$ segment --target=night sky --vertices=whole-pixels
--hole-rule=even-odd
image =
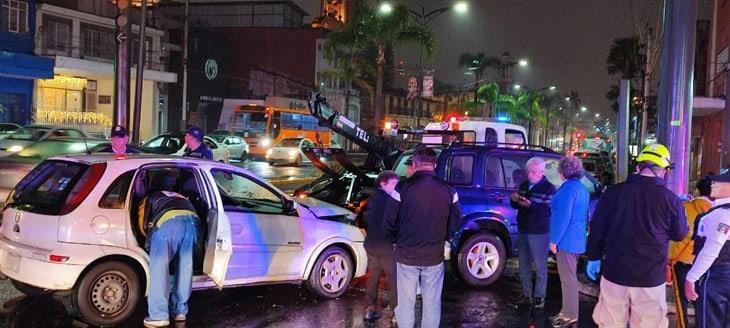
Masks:
[[[618,77],[608,75],[605,70],[605,62],[613,39],[631,35],[637,27],[649,23],[656,27],[662,8],[662,0],[631,1],[627,0],[603,0],[581,1],[576,0],[524,1],[469,0],[470,12],[464,16],[452,11],[442,14],[430,23],[439,43],[436,54],[432,60],[436,67],[435,78],[453,84],[473,83],[473,77],[465,75],[463,69],[457,66],[459,56],[464,52],[482,52],[498,56],[507,50],[516,58],[527,58],[531,64],[526,68],[515,67],[514,79],[516,83],[535,88],[555,85],[561,93],[578,92],[584,104],[592,111],[599,111],[603,117],[611,113],[610,102],[604,97],[610,85],[617,82]],[[400,3],[410,3],[410,8],[420,12],[422,7],[429,11],[452,4],[450,0],[414,0]],[[410,66],[418,63],[418,53],[403,47],[396,49],[396,59],[404,59]],[[320,0],[293,0],[312,16],[319,12]],[[698,19],[706,19],[709,15],[710,0],[698,0]]]

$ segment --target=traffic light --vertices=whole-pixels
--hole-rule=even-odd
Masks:
[[[576,138],[579,139],[583,137],[583,136],[582,132],[576,132]]]

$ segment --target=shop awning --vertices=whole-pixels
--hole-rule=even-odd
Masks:
[[[33,55],[16,53],[10,52],[0,51],[0,76],[12,78],[25,79],[33,79],[42,78],[46,79],[53,78],[54,74],[54,59]]]

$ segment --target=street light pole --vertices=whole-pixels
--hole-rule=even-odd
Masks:
[[[132,140],[133,144],[138,144],[140,132],[140,123],[143,87],[143,75],[145,63],[145,41],[147,4],[147,0],[141,0],[141,16],[140,29],[138,35],[138,56],[135,89],[135,97],[132,136]]]
[[[187,95],[188,73],[188,48],[189,26],[189,0],[185,0],[184,18],[183,55],[182,63],[183,67],[182,106],[182,112],[180,128],[181,130],[186,128],[187,124],[188,99]]]
[[[657,136],[660,143],[664,143],[670,151],[672,160],[676,167],[667,174],[667,187],[676,193],[682,195],[687,194],[688,190],[692,108],[693,95],[692,90],[692,82],[694,62],[696,15],[696,0],[673,1],[667,0],[665,6],[663,26],[664,32],[662,58],[660,70],[661,74],[658,106],[660,113],[658,117],[658,131]]]

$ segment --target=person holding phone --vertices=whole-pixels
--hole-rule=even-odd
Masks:
[[[527,179],[520,184],[518,192],[511,195],[511,207],[518,209],[517,221],[518,225],[518,235],[517,248],[519,260],[519,274],[523,291],[522,295],[516,300],[517,305],[530,305],[538,309],[544,308],[547,283],[547,262],[549,246],[549,224],[551,213],[550,203],[556,188],[545,178],[544,170],[546,164],[544,160],[538,157],[534,157],[526,162]],[[533,262],[535,266],[534,283],[532,266]]]

